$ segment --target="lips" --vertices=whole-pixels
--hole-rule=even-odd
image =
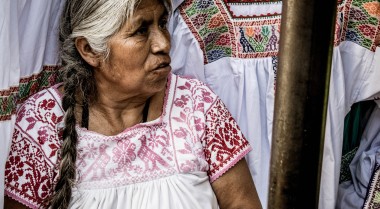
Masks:
[[[158,63],[154,69],[154,71],[159,70],[169,70],[171,69],[170,64],[170,59],[168,60],[163,60],[159,62]]]

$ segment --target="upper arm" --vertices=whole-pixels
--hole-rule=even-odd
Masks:
[[[232,209],[236,208],[243,209],[260,209],[262,208],[250,173],[247,165],[245,159],[242,159],[234,166],[212,183],[212,187],[214,191],[221,209]]]
[[[4,209],[29,209],[28,207],[10,198],[6,196],[4,198]]]

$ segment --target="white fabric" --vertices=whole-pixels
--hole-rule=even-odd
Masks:
[[[173,75],[169,77],[161,116],[154,120],[134,125],[115,135],[107,136],[76,126],[78,136],[76,164],[76,180],[69,208],[125,208],[129,203],[132,208],[160,208],[164,209],[177,208],[218,209],[217,200],[210,185],[243,158],[251,149],[228,110],[217,96],[207,87],[197,80],[178,77]],[[31,97],[22,105],[17,113],[16,127],[5,172],[6,195],[31,208],[40,208],[53,192],[53,181],[58,175],[57,164],[62,132],[64,113],[62,109],[62,96],[58,89],[58,84]]]
[[[380,69],[379,67],[380,53],[379,47],[374,53],[352,42],[342,42],[340,45],[334,48],[332,68],[330,84],[328,108],[326,127],[323,161],[320,190],[319,209],[335,208],[338,189],[341,158],[343,142],[344,118],[354,103],[372,98],[370,96],[380,92],[380,84],[374,80],[379,77]]]
[[[259,197],[264,208],[267,208],[267,201],[269,178],[269,166],[271,137],[273,117],[275,74],[273,67],[272,58],[249,59],[223,58],[209,64],[203,65],[203,53],[198,43],[178,11],[173,14],[172,22],[169,29],[172,35],[172,49],[171,54],[173,62],[173,71],[177,74],[194,76],[208,84],[220,97],[229,109],[241,128],[244,134],[251,143],[253,150],[247,157],[248,164],[258,192]],[[327,209],[335,207],[339,176],[343,137],[344,118],[353,103],[372,98],[380,92],[380,86],[377,80],[380,78],[380,49],[374,53],[352,42],[343,42],[338,46],[334,47],[329,99],[326,126],[325,141],[319,203],[319,209]]]
[[[206,172],[194,172],[187,174],[179,174],[151,181],[115,188],[92,190],[73,190],[73,198],[69,208],[75,209],[84,208],[93,209],[97,208],[122,209],[128,208],[135,209],[149,209],[158,208],[167,209],[171,208],[180,209],[217,209],[218,207],[217,201],[211,186]]]
[[[58,61],[57,51],[58,47],[56,43],[59,13],[58,9],[61,8],[64,1],[58,0],[0,0],[0,93],[10,91],[10,87],[17,88],[21,78],[26,78],[41,71],[43,65],[56,65]],[[0,121],[0,139],[2,139],[0,149],[0,209],[3,205],[4,189],[4,168],[14,126],[15,118],[13,115],[10,120]]]
[[[1,140],[0,153],[0,208],[3,208],[4,200],[4,173],[5,163],[9,152],[9,148],[11,141],[12,133],[14,128],[15,116],[12,116],[12,119],[7,121],[1,121],[0,124],[0,135],[2,142]]]
[[[282,1],[274,3],[267,4],[263,3],[259,5],[253,5],[247,6],[244,4],[232,4],[234,3],[229,4],[230,9],[236,17],[237,16],[257,16],[271,14],[276,14],[274,13],[281,14],[282,12]]]
[[[224,101],[245,135],[252,145],[253,149],[247,156],[246,159],[256,186],[262,205],[266,207],[268,190],[271,136],[274,99],[274,74],[272,68],[272,58],[252,59],[223,58],[215,62],[209,64],[204,67],[205,70],[206,82],[220,97]]]
[[[274,74],[272,62],[272,57],[252,59],[223,58],[204,66],[203,57],[203,53],[197,41],[182,18],[176,10],[171,20],[169,30],[173,36],[171,40],[172,46],[171,55],[173,72],[177,74],[195,77],[208,84],[213,91],[219,96],[226,105],[233,116],[238,123],[242,131],[252,145],[253,149],[246,157],[262,206],[266,209],[269,178],[270,148],[274,98]]]
[[[5,90],[3,91],[9,90],[9,87],[17,85],[20,77],[20,73],[18,53],[18,40],[13,34],[18,34],[18,30],[17,13],[12,11],[17,11],[17,5],[16,1],[0,0],[0,69],[0,91]],[[0,121],[0,142],[3,146],[0,146],[0,208],[3,208],[4,198],[4,170],[6,158],[8,154],[9,150],[9,145],[11,141],[11,137],[14,125],[14,117],[10,120],[4,121]]]
[[[337,205],[336,209],[359,209],[363,207],[364,202],[372,175],[375,168],[376,164],[380,164],[380,107],[376,107],[371,115],[364,132],[358,149],[355,156],[350,164],[350,169],[352,177],[352,181],[347,181],[340,184],[338,192]]]

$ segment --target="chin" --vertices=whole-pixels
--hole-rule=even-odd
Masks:
[[[164,89],[165,89],[165,88],[167,84],[168,80],[167,81],[169,73],[166,73],[168,74],[158,77],[157,76],[154,80],[153,79],[150,83],[151,88],[155,90],[156,91],[160,91]]]

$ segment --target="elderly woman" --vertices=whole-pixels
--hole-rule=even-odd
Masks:
[[[11,149],[6,166],[5,181],[5,208],[113,208],[150,209],[154,208],[171,209],[261,208],[253,182],[244,158],[251,148],[223,103],[208,87],[196,80],[181,77],[171,74],[169,51],[170,39],[166,26],[171,2],[156,0],[68,0],[62,18],[60,35],[64,82],[36,94],[27,100],[18,110]]]

